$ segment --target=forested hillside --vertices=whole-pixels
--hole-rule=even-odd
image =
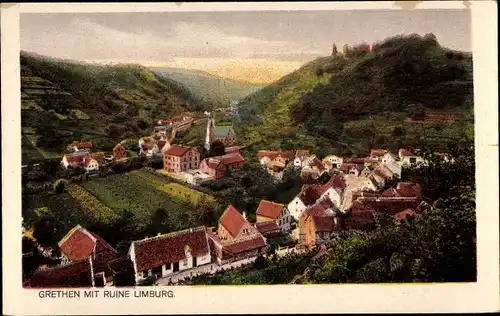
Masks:
[[[155,73],[165,78],[178,82],[189,90],[195,96],[214,108],[225,107],[229,106],[232,101],[237,101],[262,88],[263,85],[247,83],[243,83],[220,77],[201,71],[185,69],[169,68],[152,68]]]
[[[240,131],[247,145],[280,147],[305,147],[321,152],[336,152],[340,154],[364,154],[372,147],[385,147],[393,149],[404,146],[416,146],[431,145],[444,148],[462,138],[473,139],[473,95],[472,58],[469,53],[453,51],[439,45],[433,34],[423,36],[415,35],[393,37],[372,45],[365,44],[344,48],[343,52],[314,60],[293,73],[245,98],[240,111],[243,122]]]
[[[21,51],[22,124],[23,128],[23,160],[34,160],[55,154],[73,140],[92,140],[97,149],[110,149],[121,139],[145,135],[158,119],[164,118],[186,111],[202,111],[207,108],[205,104],[196,98],[182,85],[172,80],[157,75],[146,68],[138,65],[100,66],[53,59]]]

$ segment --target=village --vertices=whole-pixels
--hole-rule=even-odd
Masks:
[[[26,287],[71,286],[168,285],[181,283],[186,278],[239,267],[252,263],[258,258],[317,249],[324,251],[341,231],[366,231],[374,228],[378,214],[390,216],[397,225],[411,216],[428,210],[434,202],[423,199],[420,184],[400,181],[403,169],[427,164],[417,150],[399,149],[396,154],[384,149],[372,149],[368,157],[342,157],[331,154],[321,159],[307,150],[262,149],[255,153],[262,167],[279,182],[287,168],[298,171],[304,183],[299,194],[286,204],[262,199],[255,211],[256,221],[249,221],[245,213],[230,204],[219,218],[217,227],[199,226],[133,241],[125,257],[99,236],[79,225],[70,230],[58,243],[61,251],[59,265],[39,268],[27,281]],[[151,135],[140,138],[137,147],[138,155],[151,159],[155,158],[163,160],[163,168],[155,171],[190,186],[205,182],[224,179],[230,171],[243,167],[246,160],[237,144],[237,135],[231,125],[217,125],[212,114],[207,112],[204,118],[183,115],[166,120],[160,120]],[[92,142],[73,142],[68,149],[74,152],[64,155],[60,164],[69,169],[79,167],[92,176],[108,163],[127,159],[128,150],[120,143],[115,146],[111,156],[92,152]],[[206,120],[205,147],[207,151],[217,142],[224,144],[224,154],[202,159],[198,148],[173,143],[176,133]],[[289,245],[270,250],[270,241],[277,236],[285,236],[294,242]],[[321,178],[327,179],[324,183],[310,183]],[[444,159],[453,159],[444,154],[437,154]]]

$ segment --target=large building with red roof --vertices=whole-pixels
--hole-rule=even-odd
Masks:
[[[267,246],[266,240],[256,227],[252,226],[246,219],[233,205],[229,205],[220,218],[216,235],[210,232],[209,236],[213,249],[219,263],[253,257],[255,257],[264,252]]]
[[[41,269],[37,270],[26,282],[25,287],[32,288],[73,288],[88,287],[88,288],[96,286],[95,277],[92,266],[92,260],[89,256],[88,258],[75,262],[58,266],[53,268]]]
[[[59,247],[63,256],[67,258],[71,262],[79,262],[86,259],[91,258],[94,277],[97,283],[101,284],[105,284],[111,281],[112,276],[108,268],[108,262],[109,262],[118,258],[118,252],[103,239],[99,236],[78,225],[77,225],[64,236],[59,243]]]
[[[136,282],[139,283],[149,277],[153,277],[157,278],[164,277],[196,267],[211,263],[210,247],[205,226],[200,227],[188,229],[132,242],[129,251],[129,256],[134,268]]]
[[[169,149],[164,152],[164,171],[170,172],[177,173],[199,168],[200,160],[200,153],[193,147],[177,145],[172,145]]]

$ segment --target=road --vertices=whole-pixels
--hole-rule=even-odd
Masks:
[[[156,282],[158,285],[163,286],[168,285],[170,282],[175,283],[181,281],[187,277],[190,277],[208,273],[210,274],[214,274],[219,271],[231,269],[241,267],[241,266],[250,264],[255,261],[257,257],[253,257],[251,258],[245,259],[222,265],[219,266],[217,263],[213,263],[201,266],[170,276],[159,278]]]

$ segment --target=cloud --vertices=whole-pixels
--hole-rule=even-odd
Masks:
[[[265,40],[248,36],[229,35],[207,22],[182,22],[173,24],[169,27],[164,27],[165,31],[161,35],[148,32],[147,28],[133,31],[125,31],[116,29],[81,18],[75,17],[64,28],[42,32],[36,32],[23,31],[21,41],[22,49],[57,57],[84,60],[105,60],[109,59],[130,60],[149,60],[158,62],[167,61],[173,58],[263,58],[280,59],[284,56],[289,56],[314,53],[307,47],[293,42]]]

